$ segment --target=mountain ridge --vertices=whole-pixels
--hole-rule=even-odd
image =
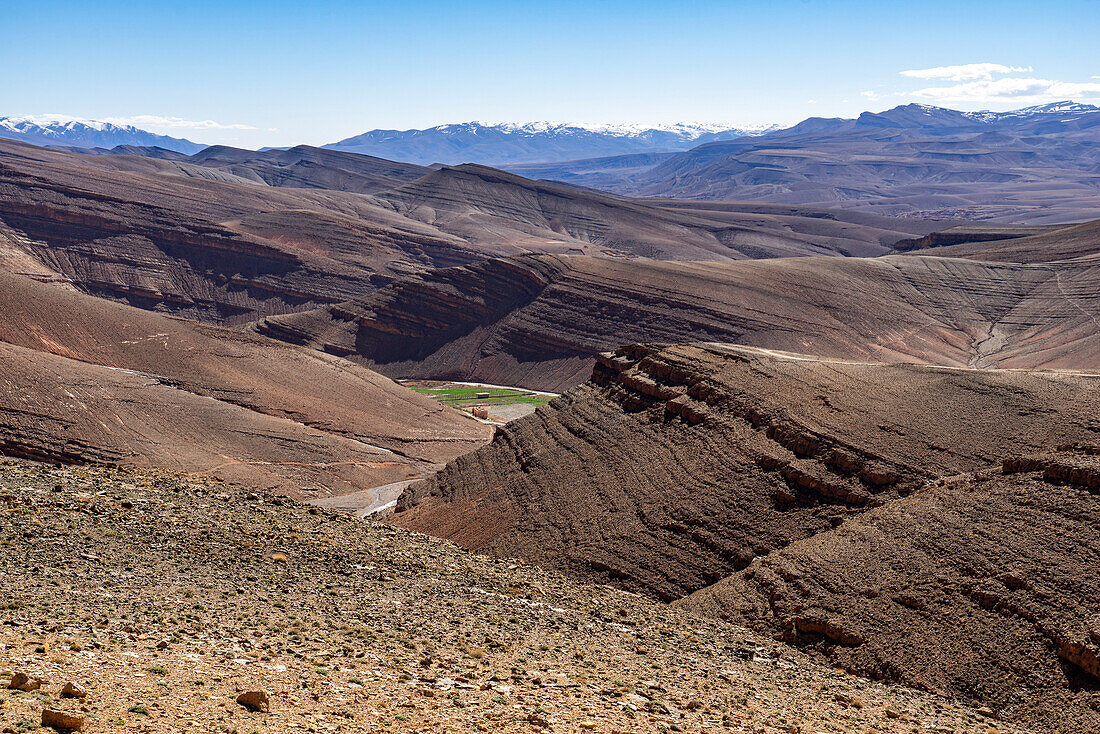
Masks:
[[[44,146],[70,146],[78,148],[113,148],[117,146],[137,146],[158,147],[188,155],[196,153],[207,146],[185,139],[152,133],[130,125],[118,125],[103,121],[85,120],[63,116],[46,115],[42,116],[0,117],[0,138],[7,138]]]
[[[590,160],[531,168],[516,167],[517,173],[555,178],[578,186],[597,186],[622,195],[697,200],[761,200],[864,211],[890,216],[957,217],[1001,223],[1062,224],[1100,218],[1099,175],[1100,107],[1071,103],[1057,103],[1001,113],[971,113],[911,103],[877,113],[865,112],[855,119],[810,118],[792,127],[760,136],[705,143],[648,166],[636,166],[623,175],[621,159]]]
[[[447,164],[476,163],[499,166],[508,163],[534,163],[611,155],[662,152],[687,149],[701,142],[731,139],[777,129],[776,125],[750,128],[698,123],[679,123],[661,126],[537,122],[523,123],[489,123],[475,121],[467,123],[446,124],[424,129],[394,130],[375,129],[321,147],[371,155],[425,165],[439,163]]]

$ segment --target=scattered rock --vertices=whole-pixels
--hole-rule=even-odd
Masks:
[[[72,682],[67,682],[60,692],[61,697],[83,699],[87,697],[88,693],[84,688]]]
[[[240,502],[243,491],[216,482],[90,467],[53,469],[0,461],[0,536],[18,538],[23,525],[36,525],[28,513],[5,513],[8,496],[58,497],[37,491],[60,480],[104,498],[101,515],[64,496],[36,516],[47,524],[43,538],[0,554],[0,596],[41,612],[15,612],[0,629],[0,660],[47,679],[41,692],[0,696],[0,726],[18,734],[37,728],[44,707],[86,717],[83,732],[226,730],[275,732],[544,730],[649,733],[729,730],[789,732],[843,731],[911,734],[914,727],[936,726],[962,734],[989,734],[992,722],[948,701],[843,675],[744,630],[710,622],[608,587],[590,587],[542,569],[470,554],[442,541],[331,513],[312,516],[303,505]],[[841,709],[831,701],[837,691],[875,701],[876,717]],[[75,536],[96,550],[97,559],[68,564]],[[63,651],[64,665],[26,656],[45,642]],[[156,512],[122,512],[117,502],[126,497]],[[772,655],[766,666],[734,653],[743,649]],[[880,714],[887,705],[908,713],[898,722]],[[295,559],[289,566],[270,561],[277,548]],[[66,681],[88,688],[86,698],[71,697]],[[80,655],[68,652],[76,638],[88,649]],[[213,500],[232,490],[230,502]],[[1003,734],[1022,734],[1007,724]],[[226,565],[227,553],[241,561]]]
[[[244,692],[237,696],[236,702],[252,712],[270,712],[270,706],[268,692],[261,690]]]
[[[851,695],[842,692],[835,694],[834,698],[836,701],[855,708],[862,708],[864,704],[860,699]]]
[[[30,676],[22,672],[15,673],[9,683],[8,688],[14,690],[29,692],[40,689],[42,685],[41,679]]]
[[[43,710],[41,720],[42,727],[51,728],[59,732],[83,731],[86,721],[84,716],[55,710],[47,708]]]
[[[533,713],[528,715],[526,719],[528,723],[533,724],[531,725],[545,729],[549,729],[551,725],[550,721],[543,715],[538,713]]]

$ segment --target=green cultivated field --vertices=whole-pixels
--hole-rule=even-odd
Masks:
[[[422,384],[410,385],[409,387],[415,391],[433,398],[441,402],[458,408],[476,405],[483,406],[503,405],[517,403],[526,403],[536,405],[547,404],[553,397],[541,395],[520,389],[508,388],[482,388],[444,384],[438,387],[428,386]],[[477,398],[478,393],[488,393],[488,398]]]

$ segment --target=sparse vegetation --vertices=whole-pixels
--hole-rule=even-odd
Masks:
[[[18,629],[0,626],[0,650],[26,649],[46,681],[89,681],[85,706],[94,731],[140,725],[164,733],[187,729],[187,721],[209,721],[214,731],[302,732],[324,720],[355,730],[429,731],[557,727],[565,722],[596,732],[702,730],[715,718],[707,711],[725,705],[732,726],[763,730],[781,715],[824,731],[849,725],[833,694],[843,690],[864,702],[859,725],[888,734],[938,727],[962,734],[986,734],[967,711],[928,697],[875,686],[817,666],[800,654],[736,628],[699,619],[606,587],[593,587],[526,565],[468,554],[444,541],[358,520],[265,496],[244,502],[244,492],[214,481],[84,467],[63,469],[0,463],[0,534],[17,542],[19,552],[0,554],[0,595],[38,609],[39,600],[53,602]],[[34,722],[47,699],[23,693],[5,698],[9,722]],[[271,712],[251,711],[233,701],[245,690],[271,691]],[[766,666],[728,656],[726,649],[749,645],[786,666]],[[62,650],[78,639],[95,654],[61,656],[24,647],[28,637],[44,650]],[[294,549],[295,564],[272,565],[267,542]],[[119,507],[112,494],[160,511],[136,514]],[[690,676],[648,670],[651,659],[690,672]],[[731,698],[751,685],[754,706],[738,706]],[[884,716],[888,705],[909,712],[906,722]],[[89,536],[73,554],[73,527]],[[538,601],[510,590],[539,589]],[[95,594],[65,593],[62,589],[97,589]],[[621,609],[637,624],[625,631]],[[644,659],[633,652],[642,643],[650,652]],[[38,727],[15,723],[15,732]]]

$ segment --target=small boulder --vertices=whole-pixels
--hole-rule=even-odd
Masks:
[[[257,691],[246,691],[237,696],[236,702],[252,712],[270,712],[269,698],[266,691],[259,690]]]
[[[8,686],[9,689],[30,692],[40,689],[42,685],[42,680],[30,676],[21,672],[17,672],[11,679]]]
[[[72,682],[67,682],[60,692],[60,696],[67,698],[74,698],[83,699],[87,697],[88,693],[86,689]]]
[[[41,726],[51,728],[59,732],[83,731],[86,721],[83,716],[55,710],[51,709],[44,709],[42,713],[41,722]]]

